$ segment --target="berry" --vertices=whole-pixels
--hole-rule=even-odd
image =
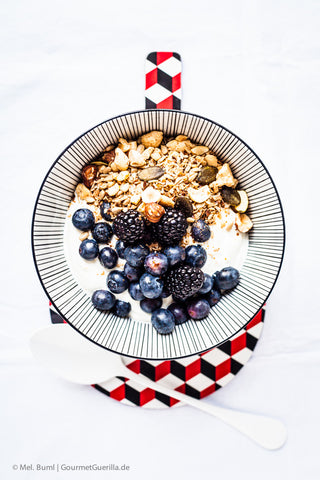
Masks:
[[[180,265],[171,270],[167,275],[165,283],[166,287],[176,300],[184,300],[189,297],[195,294],[200,289],[203,284],[204,280],[204,273],[198,268],[187,265]]]
[[[135,245],[137,246],[128,247],[125,249],[124,256],[126,260],[131,266],[136,267],[142,267],[144,263],[145,258],[146,258],[150,251],[148,247],[143,245]]]
[[[204,297],[208,302],[211,307],[217,304],[221,298],[221,294],[220,291],[213,289],[207,294]]]
[[[92,229],[95,223],[95,219],[93,214],[90,209],[81,208],[83,209],[79,209],[73,214],[72,218],[72,222],[75,227],[83,231],[88,231]]]
[[[239,282],[240,275],[238,270],[232,267],[225,267],[220,271],[215,273],[216,279],[216,283],[220,290],[229,290],[235,287]]]
[[[129,314],[131,310],[131,304],[128,302],[127,302],[120,300],[116,300],[115,304],[112,310],[117,316],[122,317],[127,317]]]
[[[141,276],[143,272],[143,271],[141,268],[132,266],[128,263],[126,263],[123,270],[124,274],[130,282],[137,282]]]
[[[106,268],[110,269],[114,268],[117,264],[118,260],[118,255],[116,251],[113,248],[109,247],[105,247],[100,250],[99,255],[99,259],[101,264]]]
[[[103,218],[107,221],[111,221],[112,219],[111,215],[110,214],[110,203],[103,201],[100,207],[100,213]]]
[[[108,243],[112,237],[113,235],[112,227],[107,223],[103,222],[99,222],[94,225],[94,226],[92,230],[92,235],[95,240],[99,243]]]
[[[129,293],[132,298],[137,301],[140,301],[144,299],[145,298],[142,292],[140,287],[139,282],[131,282],[129,286]]]
[[[151,320],[151,322],[153,326],[157,331],[158,333],[163,334],[167,334],[172,332],[175,326],[174,316],[173,315],[170,311],[166,309],[161,308],[156,310],[152,313]]]
[[[129,244],[133,244],[138,242],[142,240],[144,236],[145,232],[145,222],[141,214],[135,210],[129,210],[126,212],[122,212],[118,214],[113,223],[113,230],[116,236],[121,240]]]
[[[210,310],[210,306],[207,300],[203,299],[194,299],[189,302],[188,301],[187,310],[189,315],[192,319],[196,320],[200,320],[204,318],[209,314]]]
[[[156,277],[148,273],[144,273],[140,279],[139,283],[142,292],[145,297],[148,298],[154,299],[155,298],[160,297],[163,289],[163,281],[158,277]]]
[[[160,298],[151,299],[149,298],[145,298],[140,301],[140,305],[141,309],[147,313],[151,313],[157,309],[158,309],[161,307],[162,303],[162,299]]]
[[[183,247],[177,246],[170,246],[166,248],[165,248],[163,252],[167,257],[168,259],[169,264],[171,267],[176,265],[176,264],[180,263],[185,260],[186,256],[185,250]]]
[[[198,291],[199,294],[205,294],[209,292],[213,287],[213,281],[212,276],[211,276],[208,274],[204,274],[204,281],[202,286]]]
[[[146,224],[144,237],[143,238],[143,243],[148,244],[150,244],[156,241],[157,240],[155,237],[153,228],[151,224]]]
[[[129,285],[129,281],[128,280],[121,271],[117,270],[113,270],[108,274],[107,281],[107,286],[111,292],[116,293],[121,293],[127,289]]]
[[[187,310],[185,306],[181,304],[177,303],[173,303],[168,306],[168,310],[173,314],[175,322],[176,325],[181,324],[187,321],[189,317],[188,316]]]
[[[201,268],[205,263],[207,259],[207,254],[205,249],[200,245],[191,245],[186,248],[186,258],[185,263],[188,265],[195,267]]]
[[[193,224],[191,228],[191,234],[194,240],[198,242],[204,242],[210,239],[211,233],[210,227],[208,226],[204,220],[200,219],[193,223]]]
[[[161,294],[161,298],[166,298],[170,296],[171,295],[167,288],[164,285],[163,290]]]
[[[124,255],[125,250],[127,246],[122,240],[118,240],[116,243],[115,248],[117,252],[119,257],[123,259],[125,258]]]
[[[145,259],[144,263],[145,271],[155,276],[159,276],[163,274],[167,271],[169,264],[167,257],[164,254],[160,253],[150,253]]]
[[[158,242],[163,245],[175,245],[179,243],[185,234],[188,226],[186,219],[182,212],[174,209],[168,209],[162,217],[159,222],[154,225],[154,233],[156,237]]]
[[[103,310],[110,310],[114,305],[116,301],[116,299],[114,295],[108,291],[106,290],[97,290],[93,293],[92,298],[92,302],[94,306],[98,309]]]
[[[87,260],[91,260],[95,259],[98,255],[99,253],[99,249],[98,244],[95,240],[87,239],[83,241],[82,241],[79,248],[79,253],[81,257]]]

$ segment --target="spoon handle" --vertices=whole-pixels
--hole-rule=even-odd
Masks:
[[[270,450],[278,449],[285,443],[287,435],[286,428],[282,422],[278,420],[259,415],[232,410],[212,405],[208,403],[195,399],[184,394],[163,386],[144,377],[131,371],[124,366],[123,374],[127,377],[146,387],[151,388],[159,392],[167,395],[193,407],[215,416],[244,434],[261,446]]]

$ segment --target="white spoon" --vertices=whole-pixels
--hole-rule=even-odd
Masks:
[[[104,349],[89,341],[67,324],[59,324],[47,327],[36,332],[30,339],[30,345],[33,355],[49,369],[59,376],[74,383],[85,384],[94,384],[103,382],[116,376],[122,376],[135,381],[141,385],[151,388],[161,393],[165,394],[212,415],[222,420],[244,434],[264,448],[272,450],[280,448],[285,442],[287,434],[285,426],[278,420],[258,415],[236,411],[220,407],[198,400],[154,382],[139,374],[134,373],[123,364],[120,356]]]

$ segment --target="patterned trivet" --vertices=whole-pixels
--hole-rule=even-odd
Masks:
[[[148,361],[123,357],[122,359],[125,365],[134,372],[142,374],[154,381],[198,399],[202,399],[228,384],[247,362],[250,358],[262,331],[265,310],[261,309],[251,322],[236,335],[218,347],[201,354],[176,360],[156,361]],[[174,52],[152,52],[147,56],[146,63],[145,105],[146,109],[156,108],[173,109],[181,109],[181,60],[180,55]],[[149,408],[165,408],[180,404],[177,400],[157,392],[149,388],[141,387],[133,381],[120,377],[116,377],[105,382],[92,386],[108,396],[127,405]],[[64,323],[64,319],[50,305],[51,323]]]

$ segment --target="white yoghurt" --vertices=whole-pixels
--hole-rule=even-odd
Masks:
[[[231,266],[239,270],[243,264],[247,255],[248,245],[248,234],[236,231],[234,224],[234,212],[228,209],[217,224],[211,226],[211,237],[208,241],[201,244],[207,253],[207,260],[202,270],[206,273],[212,274],[226,266]],[[79,238],[81,231],[74,227],[72,223],[72,216],[75,211],[80,208],[87,208],[93,211],[95,209],[83,201],[77,199],[71,202],[67,215],[65,226],[64,237],[65,258],[73,276],[83,290],[91,297],[94,291],[100,289],[106,289],[106,281],[109,270],[102,266],[98,258],[91,261],[83,259],[79,254],[79,247],[81,242]],[[150,321],[151,315],[141,310],[139,302],[132,299],[128,291],[115,296],[122,300],[130,302],[132,309],[130,315],[132,319],[142,321]],[[121,269],[126,261],[120,258],[115,269]],[[172,302],[171,296],[163,300],[163,306],[164,308]],[[188,232],[186,241],[190,244],[199,243],[194,241]],[[110,243],[111,247],[115,245],[117,239],[113,237]],[[100,244],[100,249],[107,245]]]

